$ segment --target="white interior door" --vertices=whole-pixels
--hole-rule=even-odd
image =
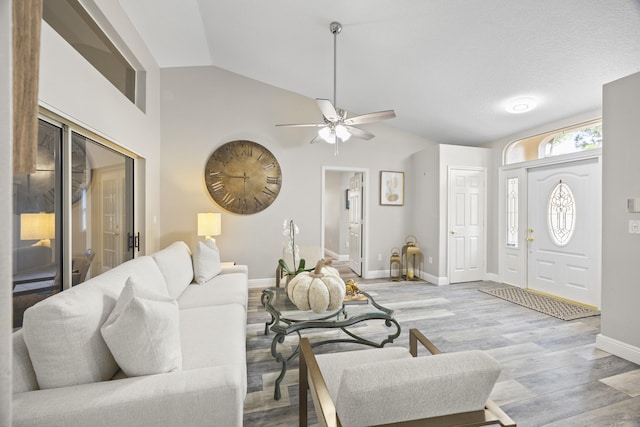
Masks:
[[[355,173],[350,180],[349,201],[350,205],[349,212],[349,266],[358,276],[362,276],[362,238],[363,216],[363,173]]]
[[[449,283],[455,283],[480,280],[484,280],[486,249],[485,225],[486,169],[460,169],[450,168],[449,173],[449,200],[448,204],[449,218],[449,242],[448,249],[449,271]]]
[[[102,272],[107,271],[117,266],[123,262],[126,256],[125,236],[126,230],[126,226],[124,223],[124,169],[115,169],[101,173],[101,220],[102,240],[101,260]]]
[[[596,307],[600,306],[600,260],[601,224],[601,176],[600,158],[591,159],[531,169],[528,173],[528,207],[529,223],[527,233],[528,247],[528,287],[534,290]]]

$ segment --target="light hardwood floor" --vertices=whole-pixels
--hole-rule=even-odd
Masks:
[[[595,348],[595,340],[600,328],[600,316],[568,321],[564,321],[541,314],[478,291],[482,288],[500,287],[496,282],[472,282],[440,287],[423,282],[386,282],[357,280],[359,287],[374,296],[377,302],[395,310],[395,316],[402,328],[402,335],[391,345],[408,346],[408,329],[417,327],[442,350],[447,352],[471,349],[485,349],[503,365],[503,371],[491,397],[521,426],[640,426],[640,370],[639,366]],[[282,383],[282,400],[273,400],[274,381],[280,370],[270,353],[273,334],[264,336],[264,324],[270,318],[260,303],[261,290],[250,288],[247,333],[248,392],[245,404],[244,426],[296,426],[298,422],[297,360],[293,362]],[[384,337],[388,332],[384,325],[372,323],[358,326],[368,337]],[[337,344],[315,348],[319,352],[367,348],[362,346]],[[297,345],[297,338],[289,337],[280,349]],[[316,420],[312,408],[309,420]]]

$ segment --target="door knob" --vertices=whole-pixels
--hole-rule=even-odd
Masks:
[[[530,242],[534,241],[534,237],[532,236],[528,236],[527,239],[528,242]]]
[[[456,231],[452,230],[450,232],[451,235],[455,235],[456,233]]]

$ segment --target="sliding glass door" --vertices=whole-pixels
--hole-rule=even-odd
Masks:
[[[37,162],[34,172],[14,176],[13,205],[14,217],[13,258],[14,327],[21,326],[24,309],[68,287],[77,285],[134,257],[135,243],[133,224],[133,159],[84,135],[82,130],[41,119],[39,125]]]

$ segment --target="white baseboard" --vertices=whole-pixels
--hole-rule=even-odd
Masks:
[[[602,334],[598,334],[596,338],[596,347],[602,350],[632,362],[636,364],[640,364],[640,348],[606,336]]]
[[[349,255],[347,254],[339,254],[325,248],[325,256],[327,256],[333,259],[335,259],[342,262],[347,261],[349,261]]]
[[[261,279],[252,279],[248,281],[248,288],[258,288],[275,287],[275,278],[263,278]],[[439,277],[426,273],[421,272],[419,277],[430,283],[440,286],[449,285],[448,277]],[[366,272],[365,273],[362,278],[369,279],[390,278],[389,274],[389,270],[375,270]]]
[[[486,273],[485,276],[485,280],[488,281],[492,281],[498,283],[502,283],[502,282],[499,275],[494,273]]]
[[[424,280],[430,283],[434,284],[438,286],[442,286],[449,285],[449,281],[447,277],[441,277],[435,276],[431,274],[423,272],[420,272],[420,277]]]
[[[260,288],[275,287],[276,283],[275,278],[265,278],[261,279],[252,279],[248,281],[248,288]]]
[[[368,279],[389,278],[389,270],[378,270],[374,271],[369,271],[367,272],[362,276],[366,279]]]

